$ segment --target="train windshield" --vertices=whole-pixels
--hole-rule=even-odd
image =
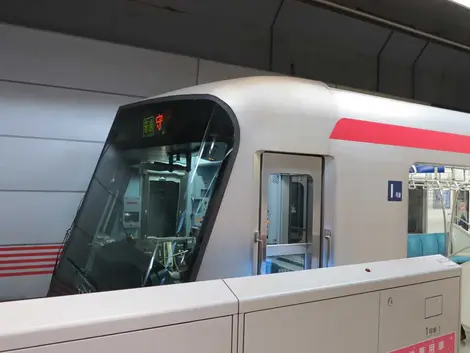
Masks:
[[[121,108],[116,117],[80,209],[70,230],[61,256],[52,279],[49,295],[55,295],[123,289],[185,282],[195,276],[196,268],[214,221],[232,162],[235,132],[234,123],[229,113],[215,101],[206,99],[186,99],[160,102],[146,102]]]

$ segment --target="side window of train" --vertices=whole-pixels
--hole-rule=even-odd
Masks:
[[[407,245],[408,257],[424,256],[438,254],[451,257],[456,260],[455,256],[466,257],[470,260],[469,206],[469,196],[470,168],[460,167],[448,165],[444,166],[440,165],[418,164],[411,165],[409,172],[408,234]]]
[[[259,273],[274,273],[300,270],[319,267],[320,253],[320,239],[322,171],[322,158],[318,157],[265,153],[263,157],[262,168],[262,186],[260,222],[261,226],[260,233],[265,236],[264,258],[261,262]]]

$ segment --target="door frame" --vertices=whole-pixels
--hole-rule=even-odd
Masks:
[[[269,245],[270,256],[296,254],[306,253],[306,266],[315,259],[315,264],[308,268],[319,268],[323,266],[324,249],[323,251],[324,237],[323,225],[324,219],[323,215],[324,207],[323,197],[324,193],[324,177],[325,163],[324,156],[278,152],[265,151],[260,154],[259,173],[260,177],[259,182],[259,195],[258,200],[259,204],[258,223],[257,229],[255,232],[255,242],[256,248],[254,252],[255,259],[255,274],[263,274],[268,254],[267,233],[268,235],[267,188],[269,176],[273,174],[304,175],[308,175],[313,179],[312,190],[309,190],[307,196],[312,198],[312,209],[308,211],[307,222],[309,225],[307,235],[306,243],[296,244],[283,244]],[[315,192],[319,186],[321,192]],[[309,237],[311,240],[310,244],[308,241]],[[312,251],[317,248],[319,251]]]

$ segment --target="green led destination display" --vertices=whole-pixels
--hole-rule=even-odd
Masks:
[[[151,116],[143,119],[143,137],[153,137],[155,134],[155,118]]]
[[[164,134],[164,131],[162,130],[164,121],[165,121],[165,116],[162,114],[157,114],[159,115],[148,117],[143,119],[143,137],[152,137],[156,135],[156,133],[160,134]]]

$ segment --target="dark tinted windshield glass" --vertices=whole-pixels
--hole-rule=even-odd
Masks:
[[[83,292],[112,290],[184,282],[189,278],[203,238],[209,235],[211,225],[204,220],[219,207],[213,203],[213,193],[224,187],[221,178],[232,155],[234,140],[234,125],[228,113],[218,104],[210,100],[181,100],[161,103],[147,103],[123,108],[118,113],[90,184],[53,277],[49,295]]]

